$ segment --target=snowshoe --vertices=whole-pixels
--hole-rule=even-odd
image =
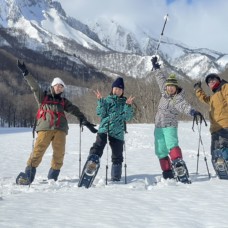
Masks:
[[[85,173],[86,175],[90,176],[94,176],[95,173],[97,169],[98,164],[93,161],[89,160],[91,161],[88,161],[86,166]]]
[[[228,179],[228,148],[222,148],[224,149],[219,149],[214,151],[215,158],[213,160],[213,165],[215,169],[217,176],[218,174],[219,179]]]
[[[22,172],[20,172],[16,179],[16,184],[19,185],[29,185],[30,183],[29,179],[26,173]]]
[[[191,182],[186,164],[185,163],[182,159],[179,158],[173,161],[172,162],[173,171],[174,177],[176,180],[181,182],[184,183],[190,184]]]
[[[16,179],[16,184],[21,185],[28,185],[32,183],[35,177],[36,173],[36,169],[35,167],[27,166],[25,170],[25,172],[20,172]]]
[[[92,184],[96,176],[100,166],[99,156],[95,154],[90,154],[85,164],[83,169],[82,174],[79,180],[78,187],[83,187],[87,188],[91,187]]]

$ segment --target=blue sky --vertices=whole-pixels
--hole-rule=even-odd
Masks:
[[[169,13],[169,21],[166,27],[164,35],[170,38],[181,42],[191,47],[200,48],[208,48],[228,54],[228,31],[227,27],[228,19],[228,0],[74,0],[73,4],[71,0],[59,0],[67,14],[85,23],[99,16],[106,16],[119,19],[124,23],[135,23],[150,31],[153,34],[159,36],[164,22],[163,19],[166,14]]]
[[[177,2],[179,0],[166,0],[166,2],[168,5],[174,3],[172,2]],[[190,4],[194,1],[192,0],[186,0],[187,3]]]
[[[166,0],[167,4],[170,4],[174,2],[176,0]]]

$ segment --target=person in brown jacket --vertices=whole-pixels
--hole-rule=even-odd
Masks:
[[[212,73],[206,76],[205,81],[208,86],[213,93],[213,95],[209,96],[202,90],[201,86],[201,82],[197,82],[194,86],[195,91],[197,96],[200,101],[209,105],[210,133],[211,131],[211,147],[212,163],[215,170],[217,174],[220,179],[228,179],[228,83],[224,80],[220,78],[216,73]]]
[[[37,138],[32,152],[27,162],[25,172],[21,172],[16,179],[16,183],[20,185],[28,185],[33,182],[36,173],[36,169],[39,165],[46,150],[52,142],[53,153],[51,165],[48,175],[48,179],[52,179],[57,180],[63,163],[65,152],[66,135],[68,134],[68,123],[64,112],[67,112],[77,117],[82,125],[86,126],[91,132],[96,133],[97,131],[94,127],[94,125],[87,121],[86,117],[84,115],[77,106],[73,105],[69,100],[62,96],[63,92],[66,87],[65,83],[59,78],[54,78],[48,91],[43,91],[39,85],[29,73],[24,63],[20,63],[18,60],[18,67],[21,71],[26,81],[34,93],[35,98],[38,104],[38,109],[36,119],[36,126]]]

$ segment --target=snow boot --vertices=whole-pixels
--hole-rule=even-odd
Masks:
[[[162,171],[165,171],[172,170],[172,167],[170,159],[167,155],[166,157],[162,158],[159,159],[160,164]]]
[[[174,175],[172,170],[166,170],[165,172],[164,170],[162,174],[164,179],[174,179]]]
[[[121,180],[122,170],[122,164],[112,164],[111,173],[111,180],[114,181],[119,181]]]
[[[212,162],[217,175],[219,178],[220,179],[228,179],[228,148],[221,148],[223,149],[218,149],[214,151]]]
[[[35,167],[27,166],[25,170],[25,172],[27,175],[29,179],[29,180],[31,184],[34,180],[36,173],[36,168]]]
[[[174,176],[176,180],[182,182],[182,183],[186,183],[190,184],[191,182],[186,164],[185,163],[182,159],[179,158],[177,159],[173,161],[172,160],[173,172]]]
[[[25,172],[21,172],[17,177],[16,180],[16,184],[21,185],[30,185],[33,181],[35,177],[36,172],[36,168],[35,167],[27,166],[25,170]]]
[[[51,168],[50,169],[48,175],[48,179],[55,179],[53,180],[57,181],[60,171],[61,170],[55,170]]]

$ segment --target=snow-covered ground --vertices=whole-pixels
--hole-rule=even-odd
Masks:
[[[79,172],[79,125],[70,125],[70,130],[67,139],[65,162],[60,174],[59,181],[55,182],[51,181],[45,185],[38,182],[46,178],[50,165],[52,153],[51,146],[47,151],[41,164],[38,168],[35,182],[30,186],[15,186],[15,179],[19,172],[24,170],[26,162],[32,148],[32,136],[31,129],[13,129],[0,128],[0,227],[21,227],[25,228],[30,227],[66,227],[123,228],[167,227],[196,228],[217,228],[228,227],[228,198],[225,191],[228,187],[228,181],[220,180],[216,177],[210,161],[210,135],[208,127],[202,126],[202,138],[206,156],[205,156],[201,145],[199,160],[199,174],[196,175],[198,145],[199,139],[196,125],[193,133],[191,122],[181,122],[179,126],[179,138],[184,157],[188,167],[192,181],[191,185],[161,179],[161,172],[158,160],[154,154],[154,124],[148,124],[128,125],[128,133],[126,139],[127,184],[123,183],[105,185],[105,176],[107,160],[109,176],[110,178],[110,148],[105,148],[101,163],[101,167],[94,182],[94,186],[89,189],[77,188]],[[95,139],[96,135],[85,129],[82,133],[82,166],[83,166],[91,146]],[[212,178],[209,180],[204,158],[206,157]]]

